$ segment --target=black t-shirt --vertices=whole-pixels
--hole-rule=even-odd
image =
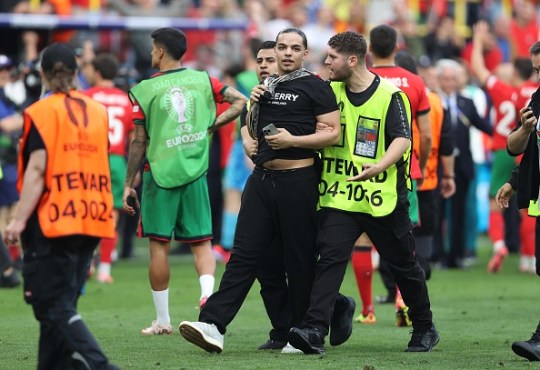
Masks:
[[[276,87],[275,92],[271,100],[260,104],[259,119],[257,126],[258,152],[253,158],[255,164],[259,166],[272,159],[300,159],[311,158],[315,155],[313,149],[291,148],[276,150],[270,148],[261,129],[272,122],[276,127],[285,129],[293,135],[297,136],[313,134],[316,130],[317,116],[338,110],[335,96],[328,82],[313,75],[303,77],[280,83]]]
[[[402,99],[402,95],[397,92],[393,94],[388,108],[385,125],[385,135],[386,149],[390,145],[393,140],[397,138],[406,138],[411,139],[411,133],[410,124],[407,118],[405,104],[410,104]],[[347,98],[352,105],[359,106],[367,102],[373,96],[381,81],[380,77],[376,75],[374,80],[368,88],[362,92],[358,93],[354,93],[346,89]],[[400,202],[407,202],[407,194],[408,190],[406,185],[405,176],[405,169],[403,158],[396,163],[398,170],[398,178],[397,191]]]
[[[39,132],[35,126],[32,122],[26,143],[24,147],[23,154],[23,161],[25,165],[27,164],[30,156],[33,151],[41,149],[45,149],[45,145],[43,140]]]
[[[247,106],[248,105],[244,105],[243,109],[240,115],[240,127],[242,127],[246,126],[247,122],[246,121],[248,111]]]

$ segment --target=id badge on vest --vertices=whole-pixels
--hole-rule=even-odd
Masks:
[[[376,157],[380,128],[380,120],[361,116],[359,116],[357,125],[356,134],[356,139],[354,151],[354,154],[365,157],[374,159]]]

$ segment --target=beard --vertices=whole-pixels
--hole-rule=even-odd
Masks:
[[[329,79],[332,81],[344,81],[348,79],[352,74],[352,70],[350,68],[342,67],[337,69],[333,69],[329,71]]]

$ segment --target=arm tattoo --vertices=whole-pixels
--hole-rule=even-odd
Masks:
[[[147,137],[144,125],[136,125],[135,136],[129,147],[129,153],[127,166],[127,170],[125,182],[126,186],[132,187],[135,179],[136,175],[140,169],[143,160],[145,156],[146,149],[147,143]]]
[[[229,86],[223,93],[223,100],[231,104],[229,108],[217,117],[214,125],[211,129],[215,130],[237,118],[241,113],[243,108],[247,101],[247,98],[237,90]]]

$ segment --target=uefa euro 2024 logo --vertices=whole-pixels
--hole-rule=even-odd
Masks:
[[[190,133],[194,127],[191,124],[187,123],[192,118],[194,107],[193,102],[193,98],[189,90],[187,90],[182,87],[175,86],[167,90],[166,94],[164,96],[164,104],[169,118],[178,123],[176,130],[179,135],[183,133]]]

